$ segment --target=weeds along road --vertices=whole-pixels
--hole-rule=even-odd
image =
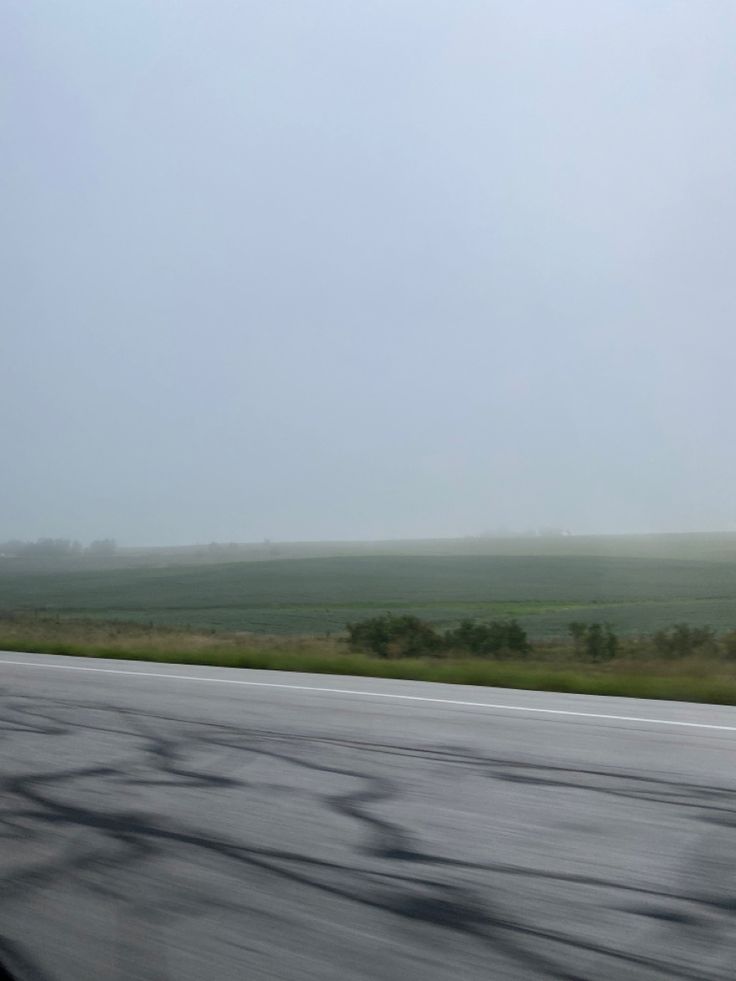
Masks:
[[[736,957],[736,708],[374,680],[93,660],[1,653],[2,710],[0,959],[13,977],[26,981],[317,979],[324,981],[479,979],[733,979]]]

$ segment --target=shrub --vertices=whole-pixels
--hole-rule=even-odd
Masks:
[[[444,636],[444,641],[447,648],[468,653],[477,656],[492,656],[502,652],[526,655],[530,650],[526,632],[515,619],[489,621],[488,623],[478,623],[471,620],[463,620],[455,630],[448,631]]]
[[[419,657],[436,653],[442,645],[442,639],[429,624],[414,616],[409,615],[397,616],[389,614],[347,625],[348,639],[351,650],[366,652],[382,657]]]
[[[715,631],[709,627],[692,627],[685,623],[679,623],[670,628],[659,631],[653,635],[652,642],[655,649],[660,656],[671,658],[681,658],[700,653],[714,653],[716,649],[716,638]]]
[[[724,634],[721,639],[723,654],[730,659],[736,659],[736,629],[733,629]]]
[[[478,623],[471,620],[462,621],[456,629],[440,634],[428,623],[411,615],[399,616],[389,614],[347,625],[349,647],[353,650],[370,653],[382,657],[422,657],[450,650],[480,657],[487,657],[506,652],[525,656],[530,650],[527,635],[517,620],[509,619]]]
[[[613,659],[618,652],[619,642],[610,624],[575,622],[569,624],[569,632],[573,640],[576,654],[588,660],[599,662]]]

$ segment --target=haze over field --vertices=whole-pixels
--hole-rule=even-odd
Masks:
[[[22,2],[10,1],[0,15],[3,228],[0,285],[3,326],[0,357],[0,539],[58,536],[137,543],[435,537],[544,526],[591,532],[736,529],[736,414],[733,256],[736,251],[734,3],[723,2],[386,0],[371,3],[297,2]]]

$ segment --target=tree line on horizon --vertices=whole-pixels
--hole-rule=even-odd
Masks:
[[[117,545],[115,540],[111,538],[93,540],[85,546],[77,540],[47,537],[31,541],[12,539],[0,543],[0,556],[6,558],[29,557],[52,558],[72,558],[85,555],[92,556],[113,556],[117,551]]]

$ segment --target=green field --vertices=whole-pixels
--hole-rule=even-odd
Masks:
[[[348,623],[386,611],[413,613],[439,625],[449,625],[464,617],[479,618],[512,615],[520,620],[534,640],[562,636],[571,620],[608,620],[624,635],[647,632],[682,621],[723,630],[736,627],[736,554],[733,536],[631,536],[620,539],[561,539],[550,545],[543,540],[513,540],[505,545],[506,554],[474,554],[467,542],[462,554],[441,554],[441,547],[414,547],[419,554],[363,554],[314,557],[132,568],[35,572],[0,568],[0,612],[40,612],[46,614],[264,634],[335,635]]]

